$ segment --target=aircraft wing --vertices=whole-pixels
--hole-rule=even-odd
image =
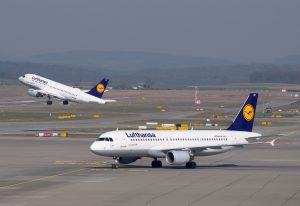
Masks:
[[[45,96],[55,97],[56,98],[60,99],[65,100],[65,97],[59,94],[52,91],[38,90],[38,92]]]
[[[254,137],[248,138],[246,139],[248,143],[243,144],[239,145],[233,144],[235,145],[227,145],[229,144],[223,145],[216,145],[199,147],[171,147],[167,146],[163,147],[159,147],[151,148],[153,150],[157,150],[157,151],[165,153],[165,154],[171,150],[179,150],[186,151],[201,150],[201,151],[209,149],[221,149],[224,147],[241,147],[245,145],[264,144],[269,144],[272,146],[276,145],[275,144],[275,141],[279,139],[282,136],[286,136],[283,134],[278,134],[280,135],[262,136],[258,138],[259,137]],[[267,138],[269,139],[267,140],[265,139],[260,139],[263,138]],[[272,137],[270,141],[270,137]],[[276,136],[278,137],[275,137]]]
[[[211,146],[195,147],[157,147],[151,148],[151,150],[155,150],[166,154],[168,152],[172,150],[190,151],[195,151],[193,150],[200,151],[201,151],[209,149],[222,149],[224,147],[231,147],[229,146],[236,147],[241,147],[244,145],[218,145],[216,146]]]

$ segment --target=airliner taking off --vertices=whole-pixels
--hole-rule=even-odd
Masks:
[[[93,103],[104,104],[108,102],[113,102],[116,100],[108,100],[102,99],[103,94],[109,81],[108,79],[104,79],[95,86],[89,91],[85,91],[62,84],[45,78],[34,74],[26,74],[18,78],[21,82],[30,87],[28,90],[28,94],[34,97],[42,97],[46,96],[48,99],[47,104],[52,105],[52,97],[62,100],[64,105],[66,105],[70,102],[83,103]]]
[[[186,168],[195,168],[197,164],[193,161],[196,156],[206,156],[218,154],[226,152],[236,148],[239,148],[245,145],[252,144],[250,139],[255,139],[260,137],[263,135],[252,132],[253,125],[258,95],[257,93],[251,93],[240,110],[233,122],[227,130],[214,130],[162,131],[155,130],[133,131],[122,130],[108,132],[101,135],[91,144],[90,149],[92,152],[98,155],[112,157],[115,161],[111,168],[118,168],[120,164],[129,164],[143,157],[153,158],[152,167],[158,168],[162,166],[162,162],[157,158],[165,158],[167,163],[171,165],[180,165],[185,164]],[[275,140],[268,142],[255,142],[258,143],[269,143],[273,145]]]

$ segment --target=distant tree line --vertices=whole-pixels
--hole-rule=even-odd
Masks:
[[[98,70],[87,68],[53,64],[46,64],[23,62],[8,62],[0,61],[0,79],[17,80],[18,77],[26,73],[34,73],[58,81],[67,82],[71,82],[73,85],[84,82],[99,82],[103,77],[111,79],[110,85],[116,88],[130,88],[143,82],[143,87],[147,89],[164,88],[181,88],[196,85],[222,85],[232,83],[262,82],[271,83],[287,83],[300,84],[300,65],[285,65],[263,64],[234,65],[218,66],[212,66],[177,68],[150,68],[133,71],[120,68],[119,70],[105,69],[99,68]]]
[[[270,70],[253,72],[249,77],[249,82],[272,83],[285,83],[296,84],[300,84],[300,71],[291,71],[283,69],[281,70]]]

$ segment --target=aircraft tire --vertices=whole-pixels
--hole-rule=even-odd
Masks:
[[[153,160],[151,164],[152,168],[161,168],[162,166],[162,162],[160,161],[154,160],[154,162]]]
[[[120,166],[116,164],[112,164],[112,169],[118,169],[119,167]]]
[[[194,162],[187,162],[186,165],[187,170],[188,169],[192,169],[196,168],[196,163]]]

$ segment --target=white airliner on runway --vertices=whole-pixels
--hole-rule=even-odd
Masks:
[[[111,168],[118,168],[119,164],[129,164],[143,157],[149,157],[154,159],[152,162],[152,167],[162,167],[162,162],[158,160],[158,158],[165,158],[167,163],[173,165],[180,165],[185,164],[187,168],[196,168],[196,163],[192,160],[197,156],[205,156],[223,153],[231,150],[235,148],[239,148],[250,143],[250,139],[255,139],[262,136],[260,134],[252,132],[253,125],[258,95],[257,93],[251,93],[248,97],[235,119],[229,128],[225,130],[203,130],[173,131],[143,130],[145,131],[113,131],[102,134],[90,147],[91,151],[97,155],[113,157],[115,161]],[[255,142],[258,143],[269,143],[273,145],[275,140],[268,142]]]
[[[28,90],[28,94],[34,97],[44,97],[44,96],[48,97],[47,105],[53,104],[51,98],[54,97],[63,100],[63,104],[66,105],[70,102],[83,103],[93,103],[104,104],[108,102],[113,102],[116,100],[108,100],[102,99],[103,94],[107,85],[109,81],[108,79],[104,79],[89,91],[85,91],[62,84],[45,78],[34,74],[26,74],[18,78],[21,82],[30,87]]]

